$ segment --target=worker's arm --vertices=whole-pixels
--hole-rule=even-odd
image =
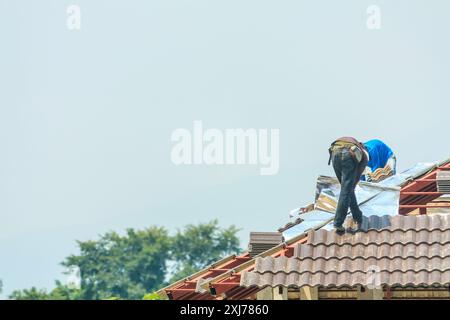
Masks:
[[[357,173],[355,181],[355,186],[357,185],[360,180],[361,177],[366,169],[368,162],[368,158],[366,154],[367,153],[363,153],[363,156],[361,160],[358,165],[357,169]]]

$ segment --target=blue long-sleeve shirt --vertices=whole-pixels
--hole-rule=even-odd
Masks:
[[[373,139],[366,142],[364,144],[369,154],[369,161],[367,165],[371,170],[373,172],[379,168],[385,167],[388,161],[394,154],[392,150],[383,142],[377,139]],[[364,174],[361,178],[361,180],[365,180]]]

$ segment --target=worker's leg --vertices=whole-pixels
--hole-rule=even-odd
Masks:
[[[342,169],[341,165],[342,161],[341,151],[336,151],[332,158],[333,162],[333,168],[337,178],[339,181],[340,184],[342,180]],[[347,213],[345,211],[345,216],[341,217],[343,209],[344,206],[345,208],[345,203],[344,205],[345,199],[341,199],[341,195],[339,195],[338,206],[337,204],[336,213],[334,219],[334,226],[337,227],[341,227]]]
[[[334,155],[333,153],[332,162],[333,168],[335,172],[337,178],[340,184],[341,182],[342,171],[341,166],[341,151],[337,151]]]
[[[357,169],[356,165],[356,161],[350,153],[345,149],[343,149],[333,164],[334,169],[335,167],[335,172],[340,173],[339,177],[341,185],[341,189],[337,207],[336,212],[334,224],[335,227],[341,227],[347,215],[349,206],[350,206],[352,199],[352,194],[354,197],[354,185],[356,174]],[[356,197],[354,200],[356,201]]]
[[[350,199],[350,209],[352,213],[353,220],[356,222],[361,224],[362,222],[362,218],[363,214],[358,205],[355,193],[355,189],[353,188]]]

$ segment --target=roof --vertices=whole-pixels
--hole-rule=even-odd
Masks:
[[[255,271],[247,271],[242,274],[240,285],[244,287],[291,286],[352,287],[356,285],[366,285],[378,276],[380,285],[399,286],[442,286],[450,284],[450,214],[429,216],[399,216],[389,217],[390,226],[380,229],[370,226],[369,231],[339,236],[334,231],[318,230],[309,232],[307,243],[297,245],[292,257],[272,257],[256,258]]]
[[[241,274],[246,271],[252,271],[255,267],[256,257],[277,257],[284,256],[292,258],[296,245],[307,241],[308,233],[301,231],[295,236],[255,257],[251,257],[248,252],[238,255],[232,255],[214,263],[190,276],[180,280],[158,291],[159,295],[166,295],[171,299],[187,300],[192,299],[244,299],[259,291],[258,287],[240,287]],[[390,179],[397,181],[400,187],[399,214],[405,215],[418,213],[425,214],[430,207],[437,211],[441,206],[430,206],[428,203],[444,195],[436,189],[436,177],[438,172],[450,170],[450,159],[438,163],[422,165],[420,169],[414,168],[398,174]],[[330,213],[330,218],[323,223],[316,222],[307,228],[317,230],[324,227],[334,218]],[[297,218],[295,222],[285,227],[290,228],[306,221]]]

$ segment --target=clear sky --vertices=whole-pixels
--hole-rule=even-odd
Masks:
[[[262,0],[70,0],[0,0],[0,278],[4,283],[4,296],[13,290],[32,286],[52,288],[54,279],[63,279],[59,262],[76,250],[75,240],[92,239],[109,230],[121,231],[128,227],[143,228],[154,224],[166,227],[173,232],[186,224],[205,222],[217,217],[223,227],[234,224],[242,228],[240,236],[245,247],[250,230],[273,231],[286,222],[289,210],[313,200],[316,175],[333,173],[327,165],[329,143],[338,136],[351,135],[363,140],[378,138],[389,144],[397,155],[399,170],[418,162],[439,160],[450,157],[448,121],[450,117],[450,82],[449,1],[443,0],[341,0],[276,1]],[[174,165],[171,160],[171,133],[178,128],[192,129],[194,120],[201,120],[205,128],[275,128],[280,130],[280,168],[277,175],[261,176],[256,166]],[[381,11],[381,30],[369,30],[366,25],[368,5],[378,5]],[[81,30],[67,29],[67,6],[77,4],[81,10]]]

